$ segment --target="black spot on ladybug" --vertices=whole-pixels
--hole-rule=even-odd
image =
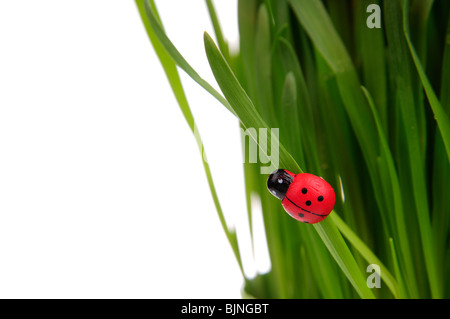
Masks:
[[[301,194],[306,194],[307,192],[307,188],[302,188],[301,192],[303,193]]]
[[[324,197],[323,196],[319,196],[318,199],[319,202],[323,201]]]
[[[308,206],[312,205],[311,204],[311,200],[310,202],[309,200],[304,203]]]
[[[298,213],[299,217],[304,217],[304,214],[300,213]]]

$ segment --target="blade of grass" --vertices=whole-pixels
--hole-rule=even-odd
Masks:
[[[283,65],[287,74],[291,72],[296,83],[297,101],[297,112],[285,114],[285,117],[291,117],[293,121],[297,121],[297,124],[291,123],[292,127],[298,127],[299,131],[297,137],[297,142],[298,148],[303,148],[308,151],[305,155],[306,162],[309,171],[316,174],[320,174],[320,165],[317,153],[317,146],[315,132],[313,113],[309,94],[300,64],[295,52],[291,44],[285,39],[279,36],[276,47],[279,51]],[[298,125],[298,123],[302,123],[302,125]]]
[[[234,114],[236,115],[235,111],[227,101],[208,83],[201,78],[184,59],[165,34],[151,9],[149,5],[145,1],[145,12],[151,27],[161,44],[167,51],[167,52],[171,57],[189,76],[217,99]],[[245,128],[268,128],[250,101],[250,108],[246,109],[240,109],[241,113],[238,117],[239,119],[246,118],[252,119],[249,123],[241,122]],[[284,159],[280,163],[281,166],[294,171],[299,171],[298,166],[288,152],[280,144],[280,152],[284,155],[280,158]],[[267,140],[271,141],[272,141],[271,130],[267,129],[267,139],[262,139],[260,144],[258,141],[258,137],[254,132],[256,131],[250,131],[250,137],[256,142],[260,148],[261,152],[267,156]],[[274,143],[278,142],[276,138],[274,138]],[[250,100],[247,95],[246,98],[249,102]],[[252,113],[252,116],[247,115]]]
[[[206,2],[209,14],[213,27],[216,38],[220,49],[227,61],[230,63],[229,54],[229,49],[228,44],[223,35],[222,29],[212,0],[205,0]]]
[[[318,284],[321,293],[324,298],[342,299],[345,295],[341,288],[339,268],[335,267],[337,265],[332,262],[332,257],[316,232],[310,228],[300,224],[297,231],[300,233],[301,242],[304,243],[309,259],[303,261],[303,264],[297,264],[302,273],[305,267],[304,263],[310,263],[309,267],[313,269],[313,275]],[[300,133],[298,121],[302,120],[303,123],[307,124],[308,120],[297,115],[297,110],[301,104],[301,109],[304,113],[305,104],[297,101],[297,90],[298,86],[295,75],[291,70],[286,76],[280,105],[281,105],[282,126],[280,128],[280,133],[287,132],[291,135],[290,142],[295,145],[287,145],[288,149],[293,149],[301,153],[294,157],[303,160],[303,148],[299,140],[299,136],[303,137],[306,134],[310,135],[308,131],[302,130],[303,133]],[[300,68],[296,69],[292,65],[286,68],[287,70],[294,69],[296,73],[301,72]],[[309,150],[309,154],[315,153],[314,148],[305,147]],[[286,242],[292,242],[293,238],[287,238]],[[317,173],[319,172],[318,159],[317,161]],[[307,91],[300,88],[302,94]],[[292,225],[290,218],[286,221]],[[296,75],[301,80],[302,75]],[[293,63],[294,59],[289,59]],[[306,100],[304,95],[302,100]],[[288,232],[282,232],[286,235]]]
[[[355,1],[355,29],[357,45],[357,52],[360,52],[361,56],[362,69],[364,84],[373,95],[373,96],[384,131],[388,134],[387,85],[386,62],[384,36],[384,32],[382,28],[369,29],[366,24],[367,12],[366,14],[367,7],[371,4],[379,4],[379,1],[367,0]]]
[[[254,50],[254,33],[257,8],[257,0],[238,0],[238,10],[239,42],[240,50],[237,61],[238,65],[237,69],[235,70],[236,74],[239,78],[240,82],[246,90],[250,96],[254,97],[255,88],[254,90],[253,71],[254,65],[252,62],[251,64]],[[247,214],[250,222],[252,220],[252,207],[251,200],[252,192],[256,192],[258,180],[257,177],[260,169],[259,165],[254,164],[244,160],[245,187],[247,206]],[[243,147],[248,149],[249,143],[243,143]],[[252,223],[250,223],[250,232],[253,234]],[[257,281],[262,283],[262,280],[258,277]],[[241,123],[241,129],[245,130],[245,128]],[[244,149],[244,156],[246,154]]]
[[[283,233],[286,238],[285,242],[292,251],[295,255],[298,245],[290,245],[295,240],[289,235],[295,232],[299,232],[301,236],[296,238],[301,239],[299,243],[305,243],[305,247],[309,257],[308,261],[304,259],[302,264],[297,263],[294,267],[294,279],[296,274],[303,273],[306,266],[310,263],[310,268],[314,269],[313,275],[318,284],[320,291],[324,298],[343,298],[344,296],[339,279],[340,275],[339,270],[336,266],[326,248],[315,231],[305,225],[292,223],[291,218],[283,218],[286,222],[286,229],[290,225],[295,226],[299,226],[292,229],[287,229]],[[281,102],[281,113],[282,119],[281,123],[285,125],[280,127],[280,134],[284,131],[290,133],[289,143],[295,143],[289,147],[301,152],[300,156],[295,158],[303,159],[303,148],[298,144],[299,131],[297,111],[297,85],[293,73],[289,72],[286,76]]]
[[[375,298],[372,292],[368,287],[366,282],[354,258],[336,226],[331,219],[326,219],[320,223],[314,225],[315,228],[319,235],[342,270],[360,297],[371,299]]]
[[[447,287],[450,287],[450,248],[447,248],[444,258],[445,258],[445,262],[444,267],[445,265],[444,278],[444,285],[446,293],[447,293],[445,297],[448,299],[450,298],[450,289]],[[450,243],[447,243],[447,247],[450,247]]]
[[[414,39],[412,40],[418,50],[418,54],[425,68],[426,60],[426,47],[427,41],[428,19],[434,0],[418,0],[420,1],[413,0],[408,9],[408,15],[414,23],[411,27],[413,30]],[[422,156],[425,162],[427,154],[426,154],[428,139],[426,108],[422,86],[420,79],[417,74],[413,74],[412,88],[413,88],[414,99],[416,103],[416,108]]]
[[[338,34],[344,45],[347,49],[351,57],[354,55],[354,37],[352,33],[352,28],[354,24],[352,20],[353,18],[350,11],[354,5],[350,2],[346,0],[328,0],[323,2],[326,6],[331,20]]]
[[[340,272],[340,267],[333,267],[337,264],[333,260],[333,256],[329,253],[327,248],[322,241],[317,231],[306,225],[299,225],[298,230],[301,239],[305,246],[309,264],[312,269],[312,275],[317,283],[318,288],[323,298],[332,299],[340,299],[348,297],[344,292],[343,286],[340,281],[339,270]]]
[[[205,32],[205,47],[209,38],[215,49],[214,53],[220,58],[229,75],[233,77],[233,84],[237,84],[233,88],[232,98],[227,97],[230,103],[236,111],[241,122],[245,128],[252,128],[255,130],[248,130],[251,134],[262,128],[267,130],[267,138],[257,138],[257,136],[252,136],[259,146],[261,150],[267,154],[268,140],[278,144],[280,148],[280,164],[283,167],[291,167],[295,172],[300,170],[297,164],[290,155],[272,134],[271,130],[256,110],[252,102],[240,85],[228,65],[210,37]],[[271,288],[272,297],[280,296],[286,298],[288,293],[286,283],[288,274],[285,270],[289,268],[281,254],[283,250],[282,239],[283,233],[279,231],[282,229],[282,223],[279,218],[273,215],[273,212],[280,209],[279,203],[275,203],[268,192],[262,192],[261,186],[258,192],[261,196],[265,226],[273,271],[266,277]],[[265,185],[265,178],[258,178],[260,185]],[[210,54],[207,58],[210,59]],[[245,104],[245,107],[240,106]]]
[[[356,247],[358,251],[369,264],[376,264],[380,266],[381,278],[386,284],[389,288],[395,298],[400,298],[400,293],[398,283],[381,261],[379,259],[367,246],[342,220],[337,214],[334,214],[329,217],[333,220],[337,227],[344,236],[352,245]]]
[[[450,119],[443,108],[438,99],[434,91],[422,66],[418,55],[411,41],[409,33],[409,21],[407,13],[408,1],[404,0],[403,3],[403,32],[407,42],[410,53],[412,57],[426,94],[428,98],[429,103],[433,112],[445,146],[449,163],[450,161]]]
[[[152,1],[148,3],[141,0],[136,0],[136,4],[147,33],[166,74],[180,108],[190,128],[193,133],[198,132],[198,130],[185,95],[175,64],[157,37],[148,20],[146,12],[150,9],[156,11],[156,7]],[[240,254],[238,247],[236,233],[227,227],[217,193],[212,179],[212,175],[210,170],[209,165],[206,161],[202,161],[211,193],[222,227],[238,262],[242,275],[243,273],[243,269]],[[196,139],[199,150],[203,152],[203,144],[200,135],[196,134]],[[150,4],[153,9],[149,8]]]
[[[427,27],[427,23],[434,1],[435,0],[412,0],[410,8],[409,6],[408,14],[415,23],[411,27],[413,31],[412,34],[416,35],[412,41],[418,49],[418,55],[422,64],[424,65],[426,60],[426,41]]]
[[[272,138],[271,130],[254,107],[253,103],[244,90],[231,70],[209,35],[205,32],[204,36],[207,55],[211,65],[213,64],[212,69],[218,83],[232,107],[236,112],[237,116],[245,128],[254,128],[256,129],[263,128],[267,129],[267,140],[271,140]],[[279,161],[279,166],[292,171],[302,171],[296,162],[276,138],[275,141],[280,145]],[[258,140],[257,136],[252,136],[259,146],[262,151],[266,153],[267,147],[267,142],[263,139]],[[222,77],[226,77],[227,81],[221,81]]]
[[[438,299],[441,295],[439,282],[437,275],[436,261],[430,222],[429,208],[423,158],[421,152],[418,124],[416,116],[415,103],[411,86],[411,77],[409,67],[409,59],[402,29],[402,20],[401,7],[397,1],[387,1],[385,4],[385,15],[387,23],[386,27],[388,42],[393,59],[396,73],[397,94],[398,104],[402,121],[404,125],[407,151],[413,191],[413,196],[417,214],[417,218],[422,244],[422,250],[424,254],[430,289],[433,297]]]
[[[254,56],[253,60],[255,65],[254,72],[254,80],[256,84],[256,92],[254,102],[256,108],[266,123],[271,127],[279,127],[278,123],[277,114],[274,109],[274,103],[272,81],[271,41],[271,33],[269,15],[265,4],[261,4],[258,11],[256,31],[255,37]]]
[[[378,204],[382,209],[383,205],[382,198],[380,194],[381,183],[379,179],[377,159],[378,155],[378,145],[377,136],[372,116],[366,101],[361,91],[358,76],[350,58],[331,21],[321,1],[313,0],[289,0],[290,4],[299,21],[309,36],[314,45],[333,71],[335,75],[340,94],[361,150],[369,172]]]
[[[301,286],[306,288],[305,289],[301,289],[299,298],[305,299],[310,298],[319,298],[319,293],[317,290],[317,285],[314,283],[313,278],[314,277],[309,275],[314,272],[318,267],[310,267],[310,263],[307,261],[311,259],[306,255],[306,250],[303,245],[300,248],[300,256],[302,261],[305,266],[305,271],[302,272],[303,285]],[[317,278],[318,282],[322,278]]]
[[[404,283],[402,277],[402,273],[401,273],[398,261],[397,254],[395,247],[394,242],[392,238],[389,239],[390,244],[391,252],[392,257],[395,271],[395,275],[399,284],[399,298],[403,299],[407,298],[407,295],[405,289]]]
[[[364,87],[361,87],[364,93],[372,110],[377,127],[381,146],[381,154],[387,168],[386,170],[388,178],[388,187],[385,187],[387,195],[392,195],[386,200],[390,203],[393,203],[393,214],[395,218],[395,228],[394,235],[400,245],[401,257],[402,263],[406,278],[409,278],[408,283],[409,293],[412,298],[418,298],[419,296],[415,275],[414,264],[412,261],[411,252],[405,219],[399,181],[395,167],[394,160],[391,153],[373,100],[368,90]]]
[[[265,190],[266,186],[266,180],[265,175],[258,174],[257,178],[263,213],[263,218],[271,263],[271,270],[267,277],[267,281],[270,286],[270,293],[269,298],[288,298],[289,296],[288,288],[289,269],[292,265],[288,264],[290,258],[285,257],[289,254],[285,251],[287,247],[284,244],[283,217],[286,217],[279,204],[271,194]]]
[[[144,18],[152,32],[152,36],[159,41],[159,45],[165,49],[170,58],[196,82],[213,96],[227,108],[231,112],[235,115],[237,115],[226,99],[221,95],[192,68],[168,38],[163,29],[159,20],[155,15],[154,11],[156,8],[153,3],[153,0],[136,0],[138,4],[141,3],[139,7],[140,12],[145,14]]]
[[[445,270],[447,261],[445,257],[447,244],[446,239],[448,235],[450,226],[450,199],[447,195],[450,188],[450,164],[447,160],[444,146],[440,132],[436,131],[435,136],[435,140],[433,168],[433,182],[432,187],[433,203],[432,226],[438,261],[437,262],[440,268],[440,277],[445,278],[446,274]],[[441,104],[447,114],[450,114],[450,90],[447,89],[450,87],[450,19],[448,19],[448,24],[444,38],[445,43],[442,66],[441,93]],[[448,289],[444,279],[444,289]]]
[[[409,25],[408,9],[409,1],[403,0],[403,31],[410,53],[415,65],[433,113],[445,147],[447,154],[448,163],[450,163],[450,119],[444,108],[442,106],[434,91],[422,65],[420,61],[420,58],[412,43],[409,30],[410,24]],[[434,255],[429,256],[430,259],[434,257],[434,261],[436,265],[427,265],[427,269],[435,266],[431,271],[430,283],[434,297],[437,298],[441,298],[443,294],[442,292],[444,288],[443,284],[443,280],[438,278],[443,272],[436,271],[435,268],[442,268],[437,266],[438,262],[436,259],[436,250],[434,250]],[[428,7],[427,14],[432,6],[433,1],[428,0],[427,3]],[[446,71],[443,66],[443,74],[444,76]],[[433,242],[433,237],[431,236],[430,242]],[[448,89],[445,87],[444,91]]]
[[[301,163],[305,163],[305,156],[303,152],[303,147],[300,146],[298,140],[300,135],[300,128],[298,124],[298,117],[299,119],[297,104],[297,87],[296,80],[293,73],[289,72],[286,76],[283,87],[280,105],[281,105],[280,138],[281,142],[285,145],[288,151],[292,154],[294,158],[298,159]]]
[[[207,56],[214,75],[223,93],[235,110],[244,126],[249,127],[268,127],[256,111],[252,102],[239,83],[212,39],[206,32],[204,37]],[[355,289],[362,298],[374,298],[372,291],[368,288],[360,270],[349,249],[335,225],[328,218],[322,222],[314,225],[314,227],[344,273],[352,284]],[[296,172],[302,171],[299,166],[280,144],[280,163],[291,166],[280,166]]]
[[[311,0],[290,0],[290,4],[300,23],[303,27],[317,50],[328,64],[335,74],[337,85],[349,119],[365,161],[367,170],[369,173],[372,184],[372,189],[375,194],[375,198],[382,214],[389,218],[388,214],[384,208],[389,204],[384,201],[382,190],[382,183],[379,172],[379,165],[377,160],[379,156],[379,144],[372,115],[367,103],[360,89],[360,85],[357,73],[348,53],[333,25],[321,1]]]
[[[239,38],[240,52],[240,64],[242,71],[242,75],[239,79],[242,85],[251,98],[254,100],[256,93],[254,77],[255,71],[255,64],[253,60],[255,49],[254,50],[255,41],[254,41],[256,30],[256,24],[259,2],[258,0],[238,0],[238,21],[240,40]]]
[[[290,38],[291,34],[291,28],[287,27],[289,26],[289,12],[288,1],[286,0],[270,0],[271,6],[273,8],[275,25],[276,29],[275,32],[280,32],[283,28],[286,34],[287,33],[286,37]]]
[[[369,205],[364,199],[364,186],[367,182],[364,178],[364,161],[361,160],[361,156],[357,148],[357,142],[353,134],[347,114],[341,98],[334,74],[322,57],[317,52],[316,59],[318,82],[318,91],[319,99],[317,107],[319,110],[319,128],[322,132],[322,141],[318,143],[323,146],[326,152],[323,156],[323,163],[330,167],[330,171],[334,176],[336,186],[340,185],[341,190],[349,196],[343,197],[339,197],[337,209],[351,228],[357,230],[358,234],[369,244],[372,231],[368,219],[373,209],[373,205]],[[366,212],[362,214],[356,212]]]

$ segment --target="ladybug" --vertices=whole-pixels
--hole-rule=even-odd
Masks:
[[[288,214],[295,219],[304,223],[315,224],[325,219],[331,212],[335,204],[335,193],[331,185],[322,178],[312,174],[306,173],[295,174],[283,169],[278,169],[271,174],[267,181],[268,190],[276,197],[281,200],[281,204]]]

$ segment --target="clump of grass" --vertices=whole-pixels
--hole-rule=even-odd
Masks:
[[[269,273],[245,279],[244,294],[262,298],[450,298],[450,292],[450,156],[450,2],[443,0],[354,0],[238,0],[240,44],[239,52],[230,52],[211,1],[206,1],[213,24],[218,45],[205,32],[204,41],[209,63],[222,92],[218,92],[198,75],[166,36],[153,1],[136,0],[142,19],[184,115],[194,133],[195,124],[177,72],[177,65],[236,116],[244,128],[280,128],[280,167],[295,172],[308,172],[322,176],[336,189],[345,192],[345,200],[339,197],[333,213],[323,222],[313,225],[300,224],[285,214],[279,202],[264,189],[267,176],[260,174],[261,163],[244,165],[249,219],[251,215],[250,194],[256,193],[260,197],[272,267]],[[221,223],[242,271],[242,264],[235,232],[227,228],[214,186],[208,164],[204,162],[205,170]],[[379,264],[383,284],[380,289],[370,289],[366,282],[368,264]],[[381,9],[382,27],[370,29],[366,26],[368,4],[378,4]],[[260,145],[264,151],[267,145]]]

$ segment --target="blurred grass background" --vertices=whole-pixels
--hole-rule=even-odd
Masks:
[[[280,128],[280,167],[297,173],[308,172],[324,177],[339,194],[334,211],[325,221],[315,225],[301,224],[287,215],[278,201],[265,188],[267,176],[260,173],[261,163],[244,163],[248,219],[252,220],[252,195],[260,198],[272,270],[252,278],[245,278],[243,297],[267,298],[450,298],[450,119],[450,2],[445,0],[265,0],[238,0],[239,51],[231,51],[222,31],[212,1],[206,0],[216,40],[205,33],[204,38],[208,61],[221,91],[217,91],[190,66],[166,35],[153,0],[135,0],[151,42],[160,60],[181,109],[193,133],[196,125],[183,89],[178,72],[178,67],[216,98],[239,119],[242,128],[267,128],[270,143],[270,128]],[[202,162],[222,226],[242,271],[243,267],[235,231],[226,224],[208,163]],[[370,289],[366,282],[368,264],[380,264],[382,284],[380,289]],[[367,28],[367,18],[372,14],[366,10],[371,3],[380,7],[381,28]],[[201,137],[197,135],[198,147],[202,149]],[[257,136],[250,134],[255,141],[260,142]],[[247,142],[244,157],[249,151]]]

